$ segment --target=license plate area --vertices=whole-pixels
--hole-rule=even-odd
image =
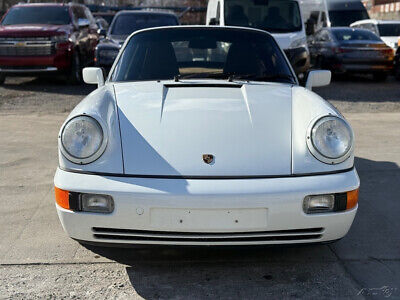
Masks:
[[[169,231],[189,231],[194,232],[198,231],[219,232],[217,231],[226,232],[250,231],[263,230],[267,229],[267,214],[268,210],[265,208],[251,208],[217,209],[185,209],[163,208],[150,208],[150,222],[152,227],[157,230]]]

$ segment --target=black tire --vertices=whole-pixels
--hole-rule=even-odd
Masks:
[[[383,72],[377,72],[379,73],[374,73],[373,75],[373,79],[376,81],[381,82],[386,80],[388,76],[388,74]]]
[[[396,67],[394,71],[395,78],[399,81],[400,81],[400,66],[396,66]]]
[[[82,82],[82,67],[80,61],[80,57],[78,51],[74,51],[73,58],[72,56],[71,67],[68,76],[68,83],[73,84],[81,84]]]
[[[4,74],[0,74],[0,84],[3,84],[5,82],[6,76]]]

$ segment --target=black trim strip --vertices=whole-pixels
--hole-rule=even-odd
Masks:
[[[322,235],[309,235],[287,236],[258,237],[222,238],[187,238],[165,237],[155,237],[133,236],[107,235],[108,234],[94,234],[94,237],[98,239],[126,240],[135,241],[154,241],[181,242],[231,242],[262,241],[286,241],[301,240],[318,239],[322,237]]]
[[[203,87],[211,87],[230,88],[241,88],[242,86],[242,84],[232,84],[214,83],[210,83],[206,84],[202,83],[197,84],[193,83],[180,83],[175,84],[164,84],[165,87],[170,88],[184,88]]]
[[[345,173],[353,170],[354,166],[350,168],[346,169],[327,172],[305,173],[300,174],[278,175],[260,175],[238,176],[212,176],[182,175],[152,175],[130,174],[111,173],[101,172],[96,172],[77,170],[65,168],[59,166],[60,169],[67,172],[82,174],[87,175],[94,175],[106,177],[117,177],[140,178],[167,179],[172,179],[205,180],[214,180],[245,179],[263,179],[282,178],[303,177],[316,176],[336,174]]]
[[[156,234],[168,236],[169,235],[176,235],[189,236],[193,235],[206,236],[216,235],[214,236],[223,235],[228,235],[232,236],[233,235],[270,234],[291,234],[306,233],[304,234],[311,233],[321,233],[324,228],[311,228],[299,229],[285,230],[265,231],[243,232],[190,232],[168,231],[159,231],[137,230],[127,229],[109,228],[93,227],[92,230],[96,233],[108,233],[131,234]]]

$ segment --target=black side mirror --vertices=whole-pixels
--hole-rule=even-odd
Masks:
[[[315,22],[311,19],[309,19],[306,23],[306,35],[313,35],[315,32]]]
[[[218,20],[215,18],[211,18],[209,22],[209,25],[219,25],[220,24],[219,20]]]
[[[98,33],[100,37],[105,37],[107,33],[106,29],[102,28],[100,29],[98,29],[97,32]]]

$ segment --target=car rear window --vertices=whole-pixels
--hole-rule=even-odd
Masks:
[[[352,29],[344,29],[342,30],[333,30],[333,34],[338,41],[350,41],[365,40],[380,41],[380,38],[370,31],[366,30]]]
[[[112,24],[111,33],[113,35],[128,35],[138,30],[154,27],[165,26],[169,26],[178,25],[177,19],[173,16],[158,14],[123,14],[115,17],[114,23]]]
[[[10,9],[3,19],[1,23],[3,25],[33,24],[45,24],[62,25],[69,24],[71,20],[69,12],[69,8],[65,6],[21,6],[17,7],[14,7]]]

